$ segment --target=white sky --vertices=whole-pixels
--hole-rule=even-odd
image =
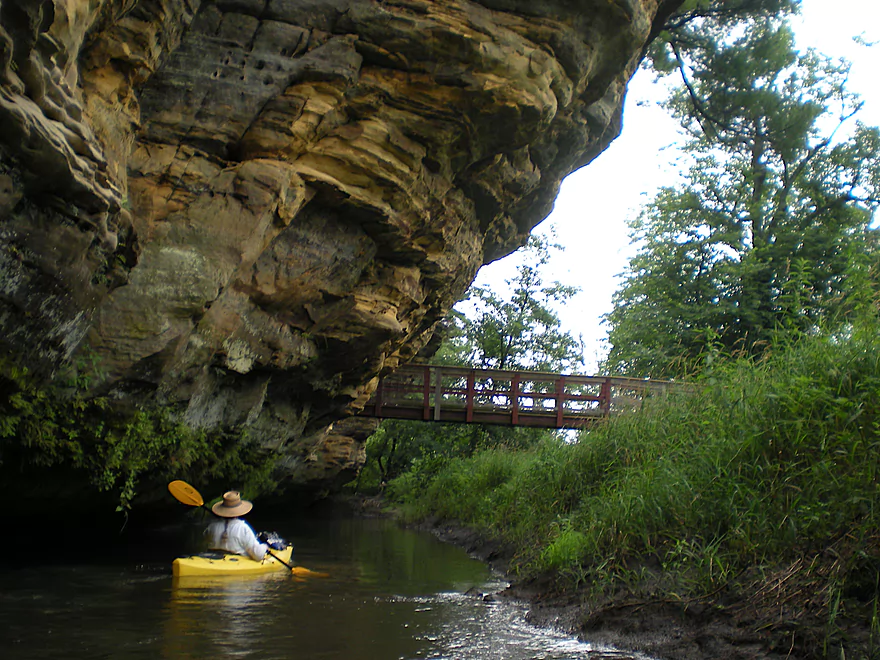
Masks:
[[[585,345],[585,373],[592,374],[605,349],[606,328],[601,325],[601,316],[612,309],[611,299],[618,282],[615,276],[623,272],[634,250],[629,241],[626,220],[637,215],[640,208],[660,186],[674,184],[677,172],[676,161],[677,123],[655,104],[665,96],[649,72],[639,71],[631,82],[625,108],[623,132],[605,152],[590,164],[566,178],[552,213],[534,232],[542,234],[555,230],[557,242],[565,247],[565,252],[556,253],[544,273],[546,283],[557,280],[566,285],[579,286],[583,291],[558,312],[564,329],[582,337]],[[803,0],[801,16],[794,21],[799,47],[813,47],[831,57],[844,57],[853,63],[849,89],[860,94],[866,103],[859,120],[869,125],[880,125],[880,86],[876,75],[880,59],[880,45],[872,49],[854,44],[853,37],[860,35],[868,42],[880,42],[880,2],[876,0]],[[504,281],[514,276],[521,259],[515,254],[482,268],[475,283],[505,291]]]

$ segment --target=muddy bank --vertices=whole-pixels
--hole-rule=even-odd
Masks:
[[[609,598],[591,598],[587,587],[572,592],[560,592],[551,576],[528,580],[521,580],[507,572],[514,550],[484,538],[472,530],[445,522],[427,521],[417,526],[444,541],[453,543],[507,575],[511,585],[496,597],[521,600],[530,603],[528,619],[536,625],[561,629],[596,644],[613,646],[619,650],[641,652],[658,659],[681,660],[706,660],[710,659],[743,660],[798,658],[793,647],[779,648],[784,641],[767,632],[755,632],[750,622],[740,619],[718,602],[683,602],[672,597],[647,599],[623,591]]]
[[[647,578],[632,588],[598,596],[591,593],[590,585],[563,591],[550,575],[532,579],[519,579],[508,571],[515,550],[454,522],[432,519],[410,526],[431,533],[444,542],[455,544],[507,576],[510,586],[492,597],[516,599],[530,604],[528,619],[537,625],[560,629],[594,643],[646,654],[659,660],[812,660],[826,657],[869,658],[869,621],[855,613],[837,622],[847,643],[845,656],[833,646],[822,652],[827,633],[827,619],[821,615],[816,603],[823,595],[811,590],[809,575],[799,573],[790,566],[775,573],[737,576],[730,587],[701,598],[684,599],[662,588],[662,577],[658,572],[643,571]],[[357,515],[395,517],[397,513],[378,497],[347,497],[340,500]],[[866,648],[864,653],[854,655],[851,649]]]

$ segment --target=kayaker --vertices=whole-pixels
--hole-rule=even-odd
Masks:
[[[259,561],[263,559],[268,549],[267,544],[261,543],[254,531],[246,521],[241,518],[251,510],[253,506],[252,502],[242,499],[238,491],[225,492],[221,501],[213,505],[212,512],[224,520],[213,521],[204,532],[209,537],[210,549],[224,551],[244,556],[249,556],[253,559]]]

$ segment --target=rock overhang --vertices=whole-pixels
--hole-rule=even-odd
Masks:
[[[326,426],[357,411],[381,373],[411,359],[430,338],[435,325],[467,288],[480,265],[512,251],[549,212],[563,176],[594,159],[618,133],[626,83],[640,60],[658,11],[678,3],[653,0],[582,1],[274,0],[4,0],[0,6],[0,173],[9,188],[0,198],[0,315],[3,352],[49,376],[65,361],[87,354],[99,365],[94,386],[117,397],[174,407],[191,426],[246,425],[269,447],[287,447],[290,479],[314,479],[316,456],[330,456],[345,471],[362,459],[357,441],[346,450],[315,451],[323,441],[341,442]]]

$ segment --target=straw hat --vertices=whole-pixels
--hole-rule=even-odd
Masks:
[[[246,500],[242,500],[239,491],[231,491],[224,493],[222,501],[217,503],[212,506],[212,512],[220,517],[231,518],[244,515],[250,511],[253,506],[251,502]]]

